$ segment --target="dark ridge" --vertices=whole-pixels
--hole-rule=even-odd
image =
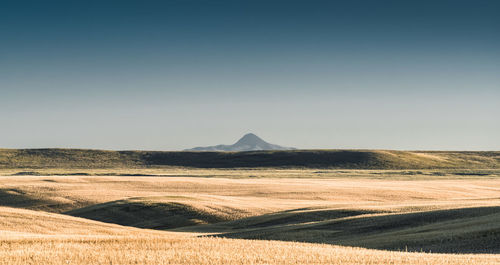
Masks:
[[[168,165],[207,168],[223,168],[246,167],[309,167],[313,168],[336,167],[359,168],[377,166],[376,157],[371,152],[357,151],[339,151],[323,152],[291,151],[279,151],[270,152],[260,151],[250,152],[229,153],[221,152],[177,152],[152,152],[144,154],[143,160],[152,165]]]
[[[375,169],[439,169],[444,168],[465,169],[495,169],[500,168],[500,152],[445,152],[368,150],[290,150],[268,151],[234,152],[187,152],[135,151],[112,151],[69,149],[0,149],[0,169],[20,169],[20,175],[37,174],[37,169],[63,168],[82,169],[115,168],[142,168],[172,166],[203,168],[253,168],[262,167],[295,168]],[[471,176],[476,173],[470,171]]]

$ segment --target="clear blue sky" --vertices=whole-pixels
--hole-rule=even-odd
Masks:
[[[0,148],[70,147],[75,148],[171,150],[216,144],[230,144],[249,131],[272,143],[301,148],[359,148],[461,150],[500,150],[500,1],[469,0],[393,1],[219,1],[197,0],[147,1],[3,1],[0,10]]]

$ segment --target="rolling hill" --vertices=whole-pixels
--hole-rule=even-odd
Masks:
[[[113,151],[74,149],[0,149],[0,169],[22,169],[31,170],[53,168],[93,169],[106,168],[140,168],[163,167],[224,168],[247,168],[270,167],[293,168],[323,168],[346,169],[436,169],[452,168],[483,169],[500,169],[500,152],[496,151],[475,152],[469,151],[404,151],[382,150],[290,150],[268,151],[234,152],[193,152],[133,151]]]

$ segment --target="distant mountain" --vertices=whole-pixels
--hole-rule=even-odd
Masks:
[[[191,149],[187,149],[184,151],[247,151],[270,150],[293,150],[296,148],[284,147],[273,144],[268,143],[252,133],[249,133],[245,135],[233,145],[220,145],[204,147],[196,147]]]

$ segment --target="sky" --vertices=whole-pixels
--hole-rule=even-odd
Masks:
[[[423,150],[500,150],[500,0],[345,1],[283,1],[151,0],[25,1],[2,1],[0,8],[0,148],[82,148],[124,150],[180,150],[191,147],[233,143],[246,133],[252,132],[271,143],[307,149],[325,148]]]

